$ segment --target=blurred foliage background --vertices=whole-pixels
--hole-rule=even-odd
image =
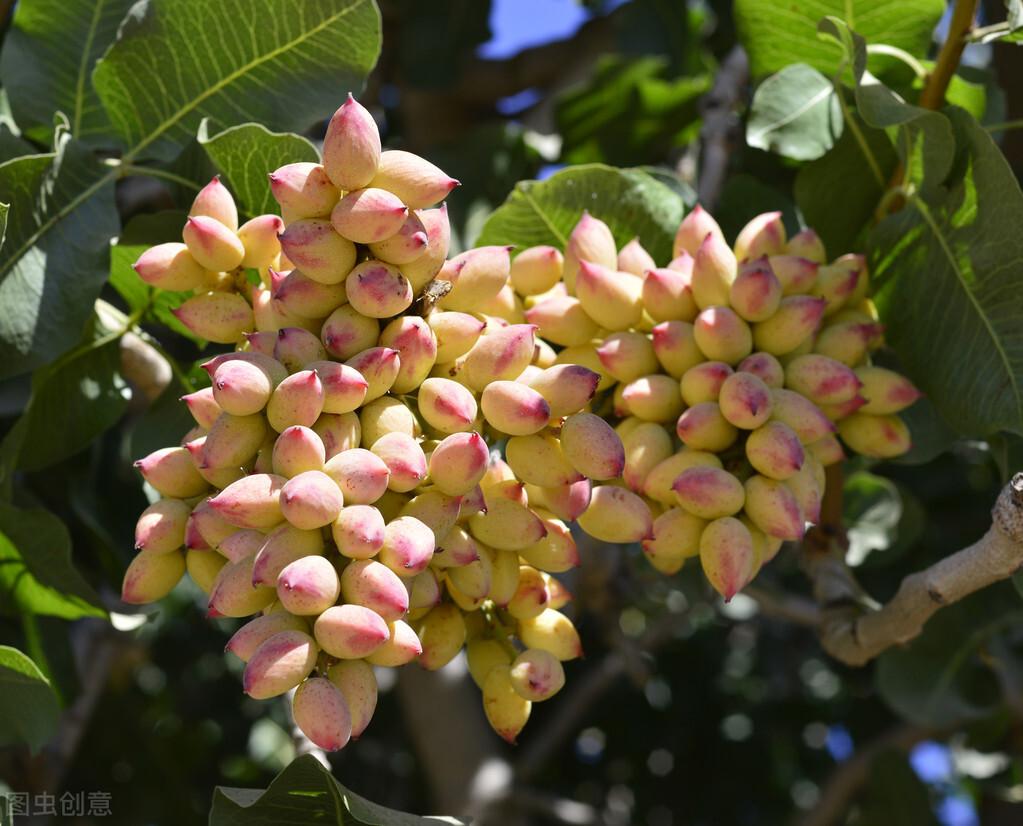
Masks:
[[[812,631],[790,620],[790,606],[766,606],[744,596],[723,607],[694,567],[669,580],[651,570],[636,549],[600,548],[582,537],[584,565],[567,577],[587,658],[568,667],[568,688],[538,708],[515,749],[490,734],[461,658],[436,676],[409,668],[384,689],[374,722],[363,738],[333,758],[334,773],[346,786],[377,802],[406,811],[475,815],[479,823],[680,826],[772,826],[780,824],[871,826],[1016,826],[1023,821],[1023,641],[1020,594],[1006,583],[940,614],[918,645],[857,670],[827,658]],[[806,167],[748,144],[743,132],[751,85],[744,79],[734,103],[709,94],[723,65],[735,67],[737,38],[732,3],[676,0],[382,0],[383,51],[361,98],[378,120],[386,145],[418,151],[465,183],[449,200],[458,246],[468,246],[518,180],[546,177],[564,165],[587,162],[645,167],[692,203],[702,198],[730,235],[753,215],[771,207],[825,222],[839,253],[856,248],[855,198],[800,176]],[[0,612],[0,638],[32,653],[67,702],[84,696],[80,717],[53,750],[34,756],[17,748],[0,749],[0,777],[10,790],[110,792],[111,815],[100,818],[58,816],[49,822],[184,826],[206,822],[214,785],[263,787],[296,756],[284,704],[252,702],[239,691],[239,665],[222,654],[232,621],[205,621],[203,595],[186,583],[145,616],[116,615],[113,630],[102,620],[65,621],[43,615],[18,623],[7,605]],[[1006,472],[1019,468],[1020,443],[1009,438],[949,443],[907,463],[862,468],[846,476],[846,519],[858,576],[877,599],[889,598],[906,572],[924,567],[982,534]],[[149,399],[121,394],[121,420],[77,454],[23,478],[23,498],[57,513],[68,527],[75,565],[104,601],[114,598],[131,552],[133,525],[146,502],[129,461],[183,426],[172,398]],[[998,124],[1023,118],[1023,51],[1000,43],[968,47],[959,90],[983,124]],[[188,191],[165,179],[137,177],[120,181],[116,195],[121,222],[187,204]],[[723,117],[715,132],[727,157],[722,181],[701,180],[700,130]],[[787,593],[806,593],[796,554],[787,549],[765,576],[765,587]],[[214,170],[195,144],[165,167],[182,178],[199,181]],[[2,384],[0,417],[7,428],[26,404],[28,377]],[[1023,129],[995,133],[1016,173],[1023,172]],[[909,95],[915,78],[898,63],[884,79]],[[183,337],[168,347],[185,362],[199,355]],[[990,1],[981,13],[1001,20],[1002,4]],[[6,32],[16,8],[0,2]]]

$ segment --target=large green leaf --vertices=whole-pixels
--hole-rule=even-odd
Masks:
[[[33,751],[37,751],[49,738],[55,730],[59,713],[58,702],[49,682],[32,660],[16,649],[8,646],[0,646],[0,745],[23,742],[28,744]]]
[[[847,128],[831,150],[822,157],[803,166],[796,175],[794,195],[807,224],[815,229],[821,237],[831,258],[858,249],[857,240],[872,218],[897,162],[897,156],[885,131],[866,126],[857,114],[852,114],[854,122]]]
[[[594,164],[562,170],[544,181],[525,181],[518,184],[503,205],[490,216],[477,240],[477,244],[512,244],[522,247],[546,244],[564,248],[570,233],[585,209],[608,224],[619,247],[637,236],[656,261],[666,264],[670,257],[673,237],[683,215],[683,202],[673,191],[639,170],[620,169]]]
[[[66,526],[50,512],[40,508],[22,509],[0,501],[0,591],[4,596],[3,603],[12,605],[21,611],[71,619],[87,616],[105,616],[98,597],[70,562],[71,542]]]
[[[929,620],[920,636],[904,646],[890,649],[879,657],[875,678],[879,694],[895,711],[908,720],[923,725],[947,726],[951,723],[978,719],[994,711],[1002,700],[998,681],[981,649],[996,635],[1020,625],[1023,619],[1018,597],[1010,584],[1002,583],[941,610]]]
[[[886,336],[908,373],[931,400],[943,419],[962,433],[982,436],[1002,429],[1023,434],[1023,233],[1023,194],[1007,161],[985,131],[961,110],[949,110],[960,137],[962,155],[958,180],[946,187],[922,188],[910,198],[907,207],[881,222],[869,236],[870,256],[877,302],[886,326]]]
[[[385,808],[350,791],[336,780],[327,768],[309,754],[295,760],[276,777],[266,791],[219,787],[215,788],[208,826],[306,826],[311,823],[339,826],[429,826],[433,824],[464,824],[468,822],[450,817],[421,817]]]
[[[91,84],[90,75],[97,60],[115,39],[118,25],[135,0],[20,0],[0,54],[0,69],[15,119],[29,136],[41,143],[49,144],[53,132],[54,112],[61,111],[68,117],[73,137],[94,146],[111,147],[118,144],[117,136]]]
[[[0,377],[15,375],[49,362],[79,341],[109,268],[109,241],[117,232],[118,222],[113,195],[113,175],[83,144],[59,135],[57,153],[16,158],[0,165],[0,202],[10,204],[6,239],[0,255]]]
[[[205,0],[147,0],[134,5],[122,25],[117,41],[97,64],[92,80],[111,118],[127,144],[129,157],[172,158],[191,139],[204,116],[227,126],[254,120],[273,129],[305,130],[332,112],[342,102],[344,91],[358,91],[377,58],[380,44],[380,15],[373,0],[239,0],[228,3],[210,3]]]
[[[214,135],[209,135],[209,122],[205,119],[199,126],[198,140],[212,161],[224,175],[241,210],[249,215],[280,212],[270,192],[267,174],[285,164],[296,162],[319,162],[319,154],[314,145],[304,137],[291,133],[273,133],[260,124],[251,123],[229,128]]]
[[[746,132],[747,144],[797,160],[813,160],[819,158],[831,148],[842,133],[843,125],[841,108],[832,82],[815,69],[803,63],[794,63],[768,78],[757,88],[752,101]]]
[[[899,47],[913,54],[926,54],[933,30],[945,8],[944,0],[906,0],[897,3],[890,0],[791,0],[783,4],[770,0],[736,0],[733,12],[740,39],[749,55],[753,77],[762,77],[777,71],[797,59],[832,77],[840,65],[841,55],[833,44],[821,41],[817,35],[817,24],[821,18],[832,15],[842,19],[869,41]]]

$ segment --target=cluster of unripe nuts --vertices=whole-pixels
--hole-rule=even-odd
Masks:
[[[560,610],[571,597],[555,576],[580,562],[569,522],[602,541],[641,544],[655,568],[670,574],[698,555],[711,584],[728,600],[789,540],[798,540],[818,516],[826,466],[844,458],[842,444],[866,456],[892,457],[909,449],[909,434],[896,414],[919,395],[904,377],[868,363],[881,338],[862,257],[846,255],[827,265],[822,244],[810,229],[788,239],[778,214],[758,216],[729,247],[714,219],[697,206],[678,228],[673,261],[659,268],[636,239],[618,250],[609,226],[584,213],[564,249],[479,247],[447,259],[450,232],[443,200],[457,182],[418,155],[383,150],[372,116],[350,96],[327,126],[322,164],[290,163],[269,175],[282,214],[258,216],[241,225],[230,192],[216,178],[196,197],[180,242],[146,250],[135,265],[140,278],[157,288],[195,292],[176,309],[177,318],[202,339],[236,346],[204,364],[212,385],[183,397],[196,423],[177,445],[159,450],[136,463],[158,498],[137,521],[136,554],[124,578],[124,601],[145,604],[164,597],[186,572],[208,596],[209,616],[247,618],[226,647],[245,663],[244,690],[257,699],[292,691],[295,722],[321,748],[336,750],[366,729],[378,697],[374,667],[442,667],[463,649],[494,731],[513,742],[535,703],[553,696],[564,684],[563,662],[582,653],[576,629]]]
[[[427,669],[439,669],[466,647],[470,672],[482,690],[485,713],[499,735],[514,741],[533,704],[553,696],[564,684],[563,662],[581,654],[579,636],[561,609],[571,596],[552,575],[578,564],[578,550],[567,525],[588,506],[591,479],[613,480],[625,464],[622,445],[607,422],[585,410],[600,381],[595,371],[563,361],[536,336],[535,326],[508,319],[510,248],[484,247],[447,259],[449,228],[445,207],[433,208],[458,183],[421,157],[382,150],[373,117],[350,97],[329,122],[321,164],[290,164],[269,175],[283,217],[260,216],[238,228],[236,207],[228,189],[215,179],[195,198],[181,244],[162,244],[143,253],[135,267],[141,278],[159,288],[197,291],[177,309],[178,318],[201,338],[237,346],[205,363],[212,385],[183,397],[196,422],[178,445],[161,449],[136,463],[147,484],[161,496],[137,521],[136,554],[123,581],[123,599],[144,604],[165,596],[186,572],[208,594],[209,616],[251,618],[233,635],[226,649],[245,662],[244,691],[258,699],[292,691],[294,719],[314,743],[332,751],[361,734],[374,712],[377,688],[373,667],[397,667],[414,660]],[[507,462],[491,455],[491,445],[508,438]],[[541,467],[528,487],[515,469]]]
[[[893,458],[910,449],[909,431],[897,414],[920,396],[904,376],[870,363],[870,353],[882,343],[882,328],[867,293],[869,272],[861,255],[845,255],[828,264],[822,242],[811,229],[788,238],[779,213],[761,214],[748,223],[730,247],[713,217],[698,206],[682,221],[674,241],[673,260],[660,268],[636,239],[618,249],[609,226],[585,213],[572,232],[563,255],[549,246],[524,250],[514,261],[510,278],[528,319],[544,339],[563,348],[559,355],[602,374],[593,406],[614,420],[625,450],[623,477],[593,489],[590,507],[579,519],[581,527],[595,538],[618,543],[640,542],[649,561],[664,573],[676,573],[688,558],[699,556],[707,578],[727,601],[749,582],[786,540],[801,540],[808,524],[818,521],[827,465],[843,460],[843,446],[868,457]]]

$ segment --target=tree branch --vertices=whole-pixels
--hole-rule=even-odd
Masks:
[[[821,610],[816,602],[793,594],[780,593],[766,587],[755,585],[750,585],[743,589],[743,593],[757,602],[761,613],[765,616],[782,620],[798,625],[816,628],[821,624]]]
[[[944,105],[946,92],[958,66],[964,49],[967,44],[967,36],[972,28],[979,0],[956,0],[947,36],[940,51],[934,68],[927,78],[920,100],[920,106],[927,109],[938,110]]]
[[[918,635],[929,618],[942,607],[958,601],[981,589],[1011,576],[1023,566],[1023,473],[1017,473],[1002,491],[992,511],[992,526],[977,542],[904,579],[895,596],[885,605],[875,609],[836,549],[808,549],[804,565],[813,582],[815,596],[823,611],[820,633],[823,646],[835,658],[849,665],[864,665],[891,646],[908,642]]]
[[[724,184],[730,157],[738,142],[736,134],[741,125],[736,109],[744,96],[749,76],[749,63],[747,55],[740,46],[735,46],[724,59],[717,73],[711,91],[701,100],[700,109],[703,122],[700,133],[700,172],[697,190],[700,203],[710,210],[717,202]]]

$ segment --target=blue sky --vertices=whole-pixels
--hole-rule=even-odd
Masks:
[[[507,58],[526,48],[570,36],[589,17],[589,13],[575,0],[493,0],[490,23],[493,34],[492,40],[481,46],[478,52],[481,57],[493,59]]]

